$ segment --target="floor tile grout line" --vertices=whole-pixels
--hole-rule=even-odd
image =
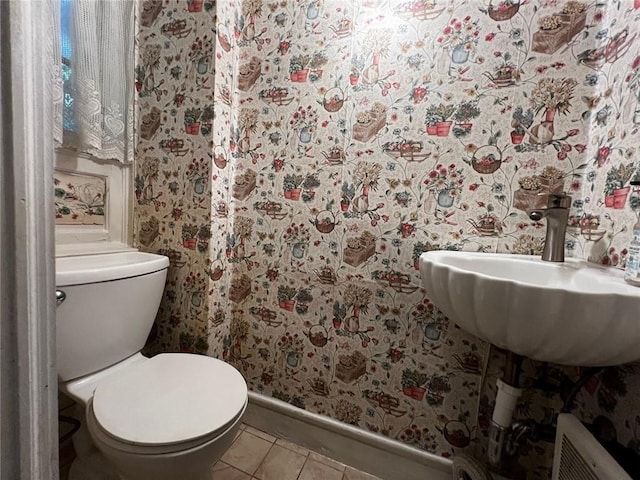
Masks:
[[[307,454],[306,458],[305,456],[305,461],[303,464],[301,469],[296,478],[296,480],[299,480],[301,475],[304,470],[304,468],[309,460],[309,455]]]
[[[275,442],[273,442],[270,447],[269,449],[264,456],[258,466],[254,472],[250,474],[253,477],[260,469],[260,468],[266,459],[273,448],[275,444]],[[256,478],[259,480],[258,477],[254,477]]]

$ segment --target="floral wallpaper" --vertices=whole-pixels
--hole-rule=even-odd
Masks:
[[[146,0],[139,3],[138,16],[139,33],[136,42],[138,57],[135,74],[139,123],[135,181],[135,228],[137,245],[144,250],[163,254],[169,257],[171,265],[158,317],[151,339],[150,350],[155,351],[177,351],[201,352],[207,349],[206,333],[208,329],[209,296],[208,257],[210,247],[211,187],[211,135],[213,116],[213,63],[214,39],[211,30],[214,20],[213,3],[204,11],[200,1],[196,16],[191,2],[163,2],[159,0]]]
[[[54,190],[56,214],[56,225],[105,225],[105,220],[106,179],[104,177],[72,173],[56,170],[54,174]]]
[[[444,318],[422,289],[416,262],[422,252],[437,249],[541,254],[545,225],[527,218],[526,211],[544,205],[541,193],[568,192],[574,200],[567,243],[568,254],[623,268],[632,225],[640,203],[628,182],[638,174],[637,144],[640,121],[640,57],[635,56],[640,14],[632,1],[423,1],[359,0],[264,1],[148,0],[141,3],[136,76],[141,123],[136,176],[136,228],[140,247],[169,255],[172,267],[155,337],[154,349],[193,351],[223,357],[243,373],[251,389],[446,457],[465,450],[481,452],[503,357]],[[637,447],[635,412],[628,391],[639,382],[631,367],[607,370],[579,395],[577,413],[588,421],[603,412],[614,422],[622,442]],[[533,386],[517,415],[543,420],[563,401],[552,388],[554,378],[575,378],[580,371],[526,361],[524,383]],[[551,452],[538,442],[527,446],[522,459],[531,478],[547,477]]]

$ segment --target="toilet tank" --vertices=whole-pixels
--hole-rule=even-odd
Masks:
[[[61,257],[56,259],[56,288],[66,295],[65,300],[57,306],[56,316],[57,354],[57,369],[59,381],[68,381],[100,370],[115,364],[138,352],[143,348],[156,316],[164,288],[169,261],[167,257],[134,251],[107,254]]]

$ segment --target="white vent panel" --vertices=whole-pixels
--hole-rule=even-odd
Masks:
[[[555,446],[552,480],[632,480],[631,478],[588,431],[577,418],[569,414],[561,414],[558,419],[558,425]]]

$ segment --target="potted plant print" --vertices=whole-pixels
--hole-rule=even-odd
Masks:
[[[295,298],[297,292],[296,288],[283,285],[278,286],[277,294],[278,302],[280,308],[289,311],[293,311],[295,303],[294,297]]]
[[[324,51],[320,51],[313,54],[310,61],[309,65],[310,73],[311,74],[310,78],[311,82],[319,80],[322,76],[323,72],[322,68],[328,63],[328,57]]]
[[[454,136],[457,138],[463,137],[469,134],[473,125],[471,121],[479,116],[481,114],[477,101],[467,101],[460,103],[452,116],[456,123],[453,129]]]
[[[255,133],[258,121],[259,112],[257,109],[241,108],[238,120],[238,128],[244,132],[244,136],[238,141],[238,153],[247,153],[251,150],[250,139],[251,133]]]
[[[554,121],[556,113],[567,114],[571,106],[571,102],[577,82],[574,78],[548,78],[540,79],[531,92],[530,102],[536,114],[544,110],[544,120],[539,124],[533,127],[530,134],[530,142],[533,144],[546,144],[552,141],[554,133]]]
[[[200,129],[201,134],[207,136],[212,130],[212,123],[214,116],[214,108],[213,104],[204,107],[202,113],[200,117],[201,124]]]
[[[364,56],[362,55],[354,54],[351,59],[351,66],[349,78],[350,85],[355,86],[358,82],[361,74],[364,68]]]
[[[300,143],[306,144],[311,142],[318,120],[318,112],[309,105],[307,107],[299,106],[297,110],[293,114],[289,122],[290,127],[297,132]]]
[[[437,375],[437,374],[430,377],[426,383],[427,398],[426,398],[428,405],[435,406],[441,405],[444,401],[444,394],[451,392],[451,387],[448,375]]]
[[[241,39],[246,42],[254,39],[256,30],[255,27],[256,17],[260,16],[262,9],[262,0],[242,0],[242,17],[245,23],[245,24],[241,31],[240,36]]]
[[[187,0],[188,12],[191,13],[197,13],[202,11],[204,0]]]
[[[414,245],[413,249],[412,254],[413,265],[415,270],[419,270],[419,259],[422,253],[434,250],[437,248],[435,246],[428,242],[417,241]]]
[[[438,206],[444,208],[448,208],[452,207],[460,192],[460,188],[464,181],[463,171],[454,164],[451,164],[447,167],[441,164],[437,164],[433,170],[428,175],[424,182],[428,189],[433,189],[438,193],[436,198]]]
[[[295,309],[298,314],[306,314],[308,310],[309,303],[311,303],[314,299],[309,288],[300,288],[297,293],[296,296],[297,303],[296,304]]]
[[[300,55],[294,55],[291,59],[289,68],[290,78],[292,82],[306,82],[308,75],[309,71],[308,66],[310,62],[311,58],[309,55],[298,54]]]
[[[252,218],[240,216],[237,216],[233,225],[233,232],[236,239],[238,240],[233,248],[234,258],[241,260],[245,258],[245,244],[246,240],[251,238],[254,221]]]
[[[424,386],[429,379],[428,375],[420,373],[414,369],[404,369],[402,373],[401,382],[403,394],[406,396],[416,400],[421,401],[424,397],[426,390]]]
[[[444,27],[437,41],[441,46],[451,48],[451,62],[457,64],[462,64],[468,61],[470,54],[475,50],[479,37],[478,20],[472,21],[471,16],[466,16],[464,19],[452,18],[450,22]]]
[[[437,136],[442,137],[448,136],[453,122],[450,119],[456,110],[455,106],[451,104],[448,105],[440,104],[438,106],[438,112],[440,117],[440,121],[436,124],[437,130]]]
[[[534,113],[532,109],[528,108],[525,113],[523,107],[519,106],[513,111],[511,125],[513,129],[511,132],[511,140],[513,144],[521,144],[527,131],[533,123],[534,117]]]
[[[297,333],[292,335],[290,332],[286,332],[278,341],[278,349],[282,352],[284,360],[285,360],[288,367],[297,367],[301,359],[302,353],[304,350],[304,343],[301,337],[299,337]]]
[[[187,57],[194,63],[198,74],[203,75],[208,72],[214,49],[214,41],[206,35],[202,37],[196,37],[192,44]]]
[[[368,288],[353,284],[349,284],[345,289],[343,296],[343,300],[346,306],[352,308],[352,315],[346,318],[345,317],[344,327],[347,332],[356,333],[360,331],[360,313],[366,313],[373,296],[373,292]]]
[[[368,197],[370,190],[377,190],[381,176],[382,168],[382,164],[362,161],[359,161],[353,171],[353,177],[355,181],[355,187],[362,187],[362,195],[361,195],[353,200],[353,206],[355,211],[360,212],[366,212],[369,208],[369,201]]]
[[[297,201],[300,199],[300,195],[302,190],[300,187],[303,182],[305,178],[303,175],[293,174],[287,174],[284,176],[283,183],[284,196],[286,200],[287,199]]]
[[[438,106],[434,105],[429,105],[426,110],[425,116],[426,130],[427,134],[433,136],[437,135],[438,127],[437,129],[437,124],[441,121],[441,117],[439,113]]]
[[[631,187],[627,183],[629,182],[634,171],[633,162],[626,165],[622,164],[616,167],[612,167],[607,173],[605,187],[605,206],[609,208],[620,209],[624,208]]]
[[[190,135],[199,135],[200,123],[199,121],[202,111],[200,108],[187,108],[184,114],[185,132]]]
[[[362,43],[362,48],[364,55],[371,57],[371,64],[362,71],[362,77],[364,85],[369,85],[376,84],[380,78],[380,69],[379,64],[381,58],[384,58],[388,55],[391,36],[391,31],[384,29],[374,31],[370,31]]]
[[[297,259],[302,259],[306,252],[310,239],[310,230],[303,224],[292,224],[286,231],[282,239],[291,247],[293,257]]]
[[[456,111],[456,107],[452,104],[446,105],[441,103],[438,106],[432,105],[426,108],[425,119],[427,127],[427,133],[430,135],[436,135],[441,137],[448,136],[453,122],[450,119]]]
[[[302,184],[303,189],[302,196],[303,201],[308,202],[314,199],[315,195],[315,189],[321,185],[317,173],[315,173],[306,176]]]
[[[340,207],[342,212],[347,212],[352,201],[355,196],[355,185],[350,184],[344,180],[341,190],[341,196]]]
[[[195,250],[197,245],[197,240],[196,236],[198,231],[198,227],[199,226],[195,225],[186,224],[182,226],[182,237],[183,247],[191,250]]]

